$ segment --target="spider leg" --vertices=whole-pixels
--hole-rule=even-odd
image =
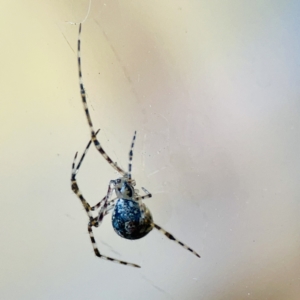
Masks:
[[[127,173],[115,163],[112,160],[106,153],[102,147],[100,143],[96,137],[96,134],[94,130],[93,125],[88,108],[86,98],[86,94],[82,79],[81,60],[80,49],[81,51],[81,29],[82,25],[80,24],[79,28],[78,43],[78,50],[77,54],[78,62],[79,82],[80,88],[80,92],[86,116],[90,129],[91,135],[91,139],[94,144],[96,148],[108,163],[118,172],[124,177]]]
[[[131,145],[131,147],[129,153],[129,157],[128,172],[128,176],[129,180],[131,180],[132,164],[133,153],[134,143],[135,145],[136,133],[137,133],[135,130],[133,138]]]
[[[104,214],[104,216],[108,215],[110,212],[111,214],[111,212],[114,208],[115,207],[115,203],[111,203],[107,208]]]
[[[76,168],[75,167],[75,163],[76,157],[75,157],[72,167],[72,174],[76,175],[80,167],[87,152],[92,142],[92,140],[89,140],[89,141],[82,155]],[[99,133],[100,129],[99,128],[95,134],[97,135]]]
[[[134,178],[133,180],[131,176],[132,170],[132,165],[133,151],[135,143],[136,137],[137,132],[135,130],[131,145],[129,153],[129,158],[128,173],[128,177],[133,187],[136,184]],[[143,196],[141,196],[135,195],[135,200],[137,200],[137,201],[149,198],[153,197],[152,196],[152,194],[147,190],[143,187],[142,186],[142,190],[147,194]],[[135,191],[137,191],[136,194],[138,193],[138,190]],[[142,209],[141,205],[140,208]]]
[[[144,188],[142,186],[143,191],[147,194],[143,196],[137,196],[139,195],[135,196],[134,200],[135,199],[138,202],[142,217],[143,219],[145,215],[145,206],[142,202],[141,200],[149,198],[153,197],[152,196],[152,194]]]
[[[72,165],[73,166],[72,169],[71,183],[71,187],[73,191],[77,196],[80,200],[86,211],[89,218],[89,219],[93,219],[92,213],[91,212],[91,208],[89,204],[85,199],[81,193],[81,192],[78,186],[76,179],[76,170],[74,166],[75,166],[75,161],[77,156],[77,152],[75,155],[74,161]]]
[[[85,156],[91,144],[91,140],[90,140],[87,145],[76,167],[76,161],[78,153],[79,152],[76,152],[72,165],[71,182],[71,186],[73,191],[78,197],[81,201],[87,213],[89,218],[92,219],[93,217],[91,213],[91,210],[93,210],[86,200],[84,198],[80,191],[80,190],[77,183],[76,176],[82,163]],[[99,128],[95,134],[97,135],[100,129]]]
[[[94,250],[95,255],[100,258],[117,263],[134,267],[140,268],[140,266],[135,264],[119,260],[106,256],[102,255],[98,249],[94,236],[92,228],[93,226],[98,227],[99,225],[99,224],[96,218],[92,220],[91,220],[88,225],[88,230],[90,237],[91,242]]]
[[[143,196],[139,196],[135,197],[135,201],[136,199],[137,201],[149,198],[153,197],[152,196],[152,194],[147,190],[143,187],[142,186],[142,190],[147,194]]]
[[[198,257],[200,258],[200,255],[196,253],[196,252],[186,245],[175,238],[173,235],[166,231],[162,228],[156,224],[153,223],[154,227],[158,230],[160,231],[166,236],[170,239],[176,242],[180,245],[184,247],[184,248],[188,250]]]
[[[101,224],[106,212],[108,206],[110,201],[109,200],[115,187],[115,181],[113,180],[111,180],[109,184],[108,191],[106,197],[104,198],[103,205],[100,210],[97,218],[97,222],[99,225]]]
[[[91,210],[94,211],[100,207],[103,202],[106,198],[106,195],[100,202],[95,205],[96,206],[91,207]],[[113,199],[109,201],[109,205],[114,205],[115,200],[117,200],[117,198]]]
[[[136,132],[135,130],[131,145],[129,153],[129,157],[128,172],[128,178],[132,185],[134,186],[135,184],[135,180],[132,180],[131,174],[132,170],[132,164],[133,152],[136,136]],[[145,212],[145,207],[142,203],[141,200],[152,197],[151,193],[146,190],[146,189],[142,187],[143,191],[147,194],[143,196],[139,196],[135,194],[134,198],[137,202],[138,201],[142,216],[144,216]],[[138,194],[138,191],[137,192]]]

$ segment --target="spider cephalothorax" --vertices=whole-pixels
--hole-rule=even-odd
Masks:
[[[129,179],[125,177],[121,177],[114,181],[116,194],[118,198],[127,199],[132,199],[134,196],[135,191],[133,185],[133,183]]]
[[[131,240],[142,238],[150,232],[154,227],[165,235],[165,236],[179,244],[197,256],[200,257],[196,252],[178,240],[171,234],[163,229],[158,225],[154,223],[151,213],[142,200],[153,197],[143,186],[142,189],[145,193],[143,196],[139,195],[138,190],[134,189],[135,183],[131,176],[132,168],[133,149],[136,137],[136,131],[134,134],[129,154],[129,159],[128,172],[126,172],[115,163],[106,153],[102,147],[96,136],[99,131],[95,132],[89,112],[86,100],[86,95],[82,79],[80,51],[80,43],[81,23],[79,28],[78,49],[78,65],[79,71],[80,91],[85,113],[89,126],[91,135],[91,139],[88,144],[76,167],[77,152],[72,165],[71,186],[73,191],[78,197],[82,203],[89,217],[88,230],[93,247],[95,255],[103,259],[130,266],[139,267],[138,265],[109,257],[101,254],[98,248],[94,237],[92,228],[100,226],[105,216],[112,211],[112,225],[116,233],[122,237]],[[76,177],[82,162],[92,142],[103,157],[122,177],[115,180],[111,180],[109,184],[106,196],[97,204],[91,207],[80,192],[77,182]],[[92,211],[99,209],[98,215],[93,218]],[[116,195],[116,199],[110,199],[114,191]]]

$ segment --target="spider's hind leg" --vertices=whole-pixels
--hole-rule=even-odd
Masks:
[[[160,231],[166,236],[170,239],[176,242],[183,247],[191,252],[195,255],[200,258],[200,255],[193,250],[189,247],[183,243],[181,242],[177,239],[170,233],[166,231],[162,228],[156,224],[153,224],[156,229]]]
[[[100,258],[117,263],[134,267],[139,268],[140,268],[140,266],[135,264],[123,261],[106,256],[102,255],[98,249],[94,236],[92,228],[93,226],[98,227],[98,222],[96,217],[95,219],[91,220],[88,225],[88,230],[90,238],[94,251],[95,255]]]

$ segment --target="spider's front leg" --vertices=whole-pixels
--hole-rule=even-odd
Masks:
[[[80,200],[85,209],[90,220],[93,219],[92,213],[91,212],[93,209],[85,199],[82,194],[77,183],[76,176],[82,163],[84,158],[87,153],[92,141],[90,140],[87,145],[76,167],[76,161],[78,153],[77,151],[76,153],[72,164],[71,183],[71,187],[73,191],[77,196]],[[100,129],[96,132],[96,136],[97,135]],[[105,198],[101,200],[103,201]]]
[[[123,176],[127,174],[124,170],[115,163],[112,160],[104,150],[96,136],[97,134],[94,130],[93,125],[89,111],[86,99],[86,94],[82,79],[81,60],[81,29],[82,25],[80,24],[79,28],[77,53],[78,67],[79,80],[80,90],[81,97],[84,108],[85,113],[90,130],[91,134],[91,139],[94,144],[96,148],[99,152],[110,165],[119,173]]]

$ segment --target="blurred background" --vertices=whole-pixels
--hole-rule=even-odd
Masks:
[[[37,0],[17,1],[11,0],[0,3],[1,64],[0,151],[1,209],[0,216],[1,248],[0,253],[0,299],[183,299],[236,300],[247,299],[298,300],[300,291],[300,223],[299,218],[300,132],[300,76],[299,1],[193,0],[138,1],[94,0],[82,29],[82,59],[83,77],[94,126],[101,129],[99,136],[104,148],[119,165],[127,169],[129,148],[134,130],[138,131],[133,162],[133,174],[139,188],[144,185],[154,196],[145,201],[157,223],[200,254],[201,260],[155,230],[139,241],[128,241],[117,236],[112,229],[110,215],[94,232],[100,251],[104,254],[141,265],[141,270],[127,267],[95,258],[87,231],[87,216],[80,202],[70,189],[71,164],[76,151],[82,152],[89,138],[89,130],[80,99],[76,53],[79,23],[86,17],[90,0]],[[104,197],[110,179],[119,178],[117,174],[92,146],[77,177],[83,194],[92,206]]]

